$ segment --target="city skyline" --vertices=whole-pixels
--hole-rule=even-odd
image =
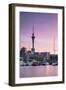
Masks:
[[[31,39],[33,29],[33,25],[34,25],[34,29],[35,39],[35,51],[42,52],[47,52],[54,53],[54,46],[55,48],[55,52],[58,53],[58,15],[55,13],[39,13],[25,12],[20,12],[20,49],[21,47],[25,47],[28,49],[26,50],[31,50],[32,46],[32,37]],[[55,46],[54,44],[55,42]]]

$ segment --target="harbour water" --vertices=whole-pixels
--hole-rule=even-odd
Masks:
[[[56,65],[57,66],[47,65],[45,66],[20,66],[20,78],[22,78],[27,77],[25,78],[30,77],[44,77],[53,76],[57,76],[58,74],[58,66]]]

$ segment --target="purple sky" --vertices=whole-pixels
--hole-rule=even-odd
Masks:
[[[55,50],[57,54],[58,44],[57,46],[58,42],[57,43],[58,39],[58,15],[55,13],[39,13],[25,12],[20,12],[20,48],[24,46],[25,48],[26,46],[27,50],[31,50],[32,46],[32,41],[31,37],[33,28],[33,24],[34,26],[35,40],[35,50],[39,52],[44,52],[48,51],[52,53],[54,52],[54,40],[55,42]]]

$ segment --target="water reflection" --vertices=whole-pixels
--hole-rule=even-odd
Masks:
[[[38,77],[51,76],[57,76],[58,72],[58,66],[46,65],[48,66],[20,66],[20,77]]]

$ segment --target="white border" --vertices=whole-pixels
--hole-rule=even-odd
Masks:
[[[42,8],[38,8],[24,7],[15,7],[15,84],[30,83],[37,83],[37,81],[40,82],[51,82],[58,81],[62,81],[62,51],[61,53],[62,49],[62,10],[58,9],[54,9]],[[34,12],[49,13],[57,13],[58,15],[58,64],[59,62],[58,67],[58,76],[54,76],[50,78],[51,77],[42,77],[38,78],[40,77],[35,78],[37,77],[31,78],[19,78],[19,13],[20,11],[29,12]]]

